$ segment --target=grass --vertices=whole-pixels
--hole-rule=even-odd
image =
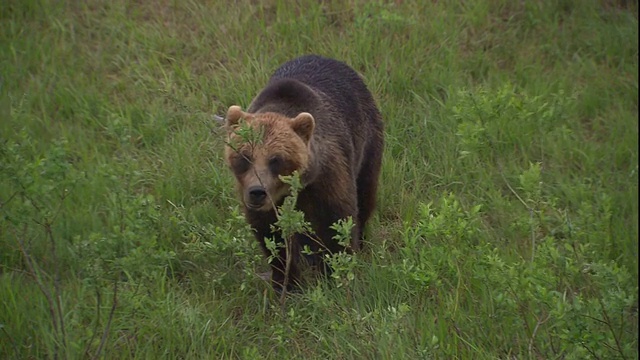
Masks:
[[[583,359],[638,358],[638,6],[626,1],[489,1],[443,2],[237,1],[233,6],[221,1],[8,1],[0,11],[0,134],[0,357],[5,358],[416,358],[528,358]],[[343,263],[335,278],[313,284],[281,302],[255,274],[267,266],[239,212],[232,176],[222,162],[224,134],[212,118],[234,104],[246,107],[280,63],[306,52],[341,58],[360,72],[376,97],[386,123],[386,141],[378,209],[368,229],[368,249]]]

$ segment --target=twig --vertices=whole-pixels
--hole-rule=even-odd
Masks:
[[[59,270],[59,262],[57,256],[56,246],[50,222],[46,221],[44,225],[45,231],[50,241],[51,247],[51,251],[53,260],[54,272],[53,282],[54,286],[54,291],[56,299],[56,308],[58,315],[59,320],[58,323],[60,328],[60,332],[62,336],[62,342],[63,348],[66,354],[66,331],[64,323],[64,314],[62,310],[62,296],[59,284],[60,277]]]
[[[606,321],[597,318],[589,315],[582,315],[587,318],[598,322],[602,324],[606,324]]]
[[[5,201],[0,200],[0,209],[5,207],[9,202],[13,200],[14,197],[18,194],[19,194],[19,191],[16,191]]]
[[[284,278],[282,286],[282,291],[280,295],[280,301],[282,307],[285,301],[287,292],[287,288],[289,281],[289,277],[292,260],[292,251],[291,247],[292,245],[291,236],[284,238],[285,246],[285,254],[286,258]]]
[[[47,289],[43,283],[39,273],[36,269],[36,266],[33,262],[31,258],[24,246],[23,242],[18,235],[14,229],[14,234],[16,238],[17,243],[23,256],[30,273],[34,278],[40,290],[46,298],[51,318],[54,331],[57,336],[58,332],[58,324],[56,312],[54,309],[54,302],[50,292]],[[58,342],[56,341],[54,345],[54,359],[58,359]],[[23,228],[23,232],[26,233],[27,228],[27,224],[25,223]]]
[[[598,298],[598,301],[601,307],[601,310],[604,317],[606,321],[604,322],[608,325],[607,326],[611,332],[616,344],[617,348],[617,350],[620,354],[623,359],[626,360],[626,358],[623,351],[618,338],[611,324],[611,322],[604,305],[601,298]]]
[[[112,305],[107,323],[101,339],[100,344],[97,351],[93,358],[94,359],[98,359],[106,342],[110,330],[111,322],[112,322],[117,305],[118,280],[119,274],[116,274],[114,281],[114,289],[113,294]]]
[[[225,122],[225,118],[218,115],[213,114],[213,119],[217,122],[221,124],[224,124]]]
[[[550,336],[552,335],[548,333],[547,335],[549,343],[551,350],[554,355],[557,355],[557,351],[553,342],[553,336]]]
[[[622,337],[624,332],[624,314],[622,310],[620,313],[620,326],[619,337]]]
[[[91,339],[88,341],[85,347],[84,353],[86,358],[90,357],[89,356],[89,349],[94,340],[97,333],[100,322],[101,297],[101,294],[100,289],[97,285],[95,288],[96,292],[96,301],[97,299],[96,308],[96,322],[95,322],[93,331]]]
[[[543,320],[538,320],[531,336],[528,347],[529,357],[532,358],[532,354],[533,344],[538,330],[540,326],[547,322],[550,319],[551,315],[547,313],[547,317]]]
[[[600,357],[595,354],[596,353],[583,342],[580,342],[580,345],[584,348],[595,358],[599,360],[600,360]]]
[[[533,333],[530,332],[530,327],[529,322],[526,316],[526,311],[525,313],[524,305],[521,304],[521,300],[517,293],[510,284],[507,284],[508,289],[509,291],[514,297],[518,306],[518,310],[521,317],[525,325],[525,330],[530,338],[533,337]]]
[[[535,232],[533,224],[534,209],[529,206],[518,194],[511,186],[508,181],[504,175],[503,170],[501,165],[499,163],[500,170],[500,174],[508,188],[517,198],[525,207],[528,210],[530,214],[531,238],[531,262],[534,263],[535,251]]]
[[[17,348],[15,342],[9,333],[6,329],[2,324],[0,324],[0,328],[1,328],[8,338],[12,346],[14,353],[17,359],[19,353]]]

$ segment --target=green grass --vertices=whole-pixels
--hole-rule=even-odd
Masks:
[[[402,358],[477,359],[638,359],[638,6],[622,0],[582,1],[349,2],[221,1],[7,1],[0,10],[0,358],[235,358],[398,359]],[[376,98],[386,123],[386,141],[378,209],[368,228],[367,250],[344,263],[336,278],[309,284],[302,293],[289,296],[283,304],[257,275],[267,265],[239,213],[232,175],[222,161],[224,133],[212,118],[234,104],[246,107],[280,63],[307,52],[343,59],[360,72]]]

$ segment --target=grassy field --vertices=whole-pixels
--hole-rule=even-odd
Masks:
[[[638,359],[638,6],[622,0],[502,1],[258,1],[99,1],[7,0],[0,7],[0,358],[273,359]],[[386,144],[377,211],[368,229],[366,250],[336,266],[335,278],[308,284],[302,293],[289,295],[283,302],[257,274],[268,267],[239,211],[232,176],[223,163],[224,132],[212,118],[234,104],[246,107],[280,63],[307,52],[343,59],[362,74],[382,110],[386,128]]]

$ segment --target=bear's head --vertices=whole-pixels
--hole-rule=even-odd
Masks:
[[[310,141],[316,124],[311,114],[303,112],[292,118],[276,113],[246,113],[238,106],[231,106],[226,115],[227,142],[225,153],[226,162],[236,177],[238,188],[247,209],[255,211],[267,211],[273,209],[289,192],[289,186],[281,181],[280,176],[290,175],[296,170],[302,175],[309,166],[310,156]]]

